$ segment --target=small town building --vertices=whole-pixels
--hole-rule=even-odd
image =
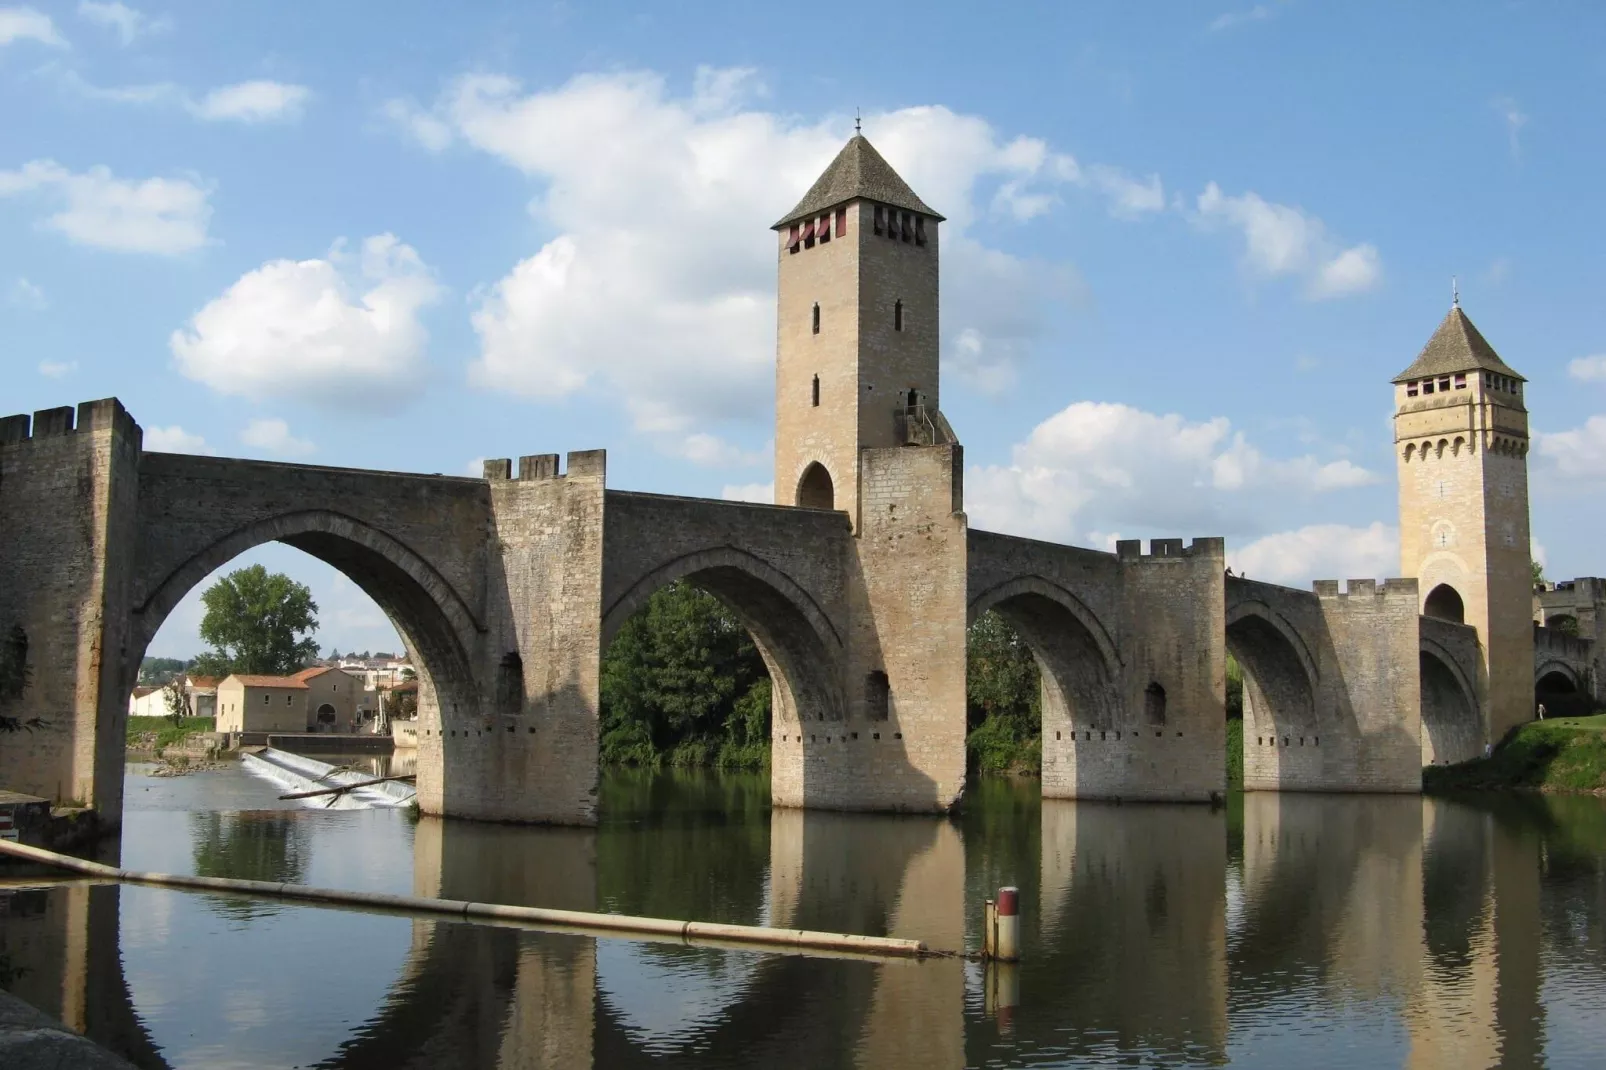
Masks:
[[[201,717],[215,717],[217,692],[219,678],[207,676],[187,675],[185,679],[185,690],[189,708],[189,715]]]
[[[165,689],[158,687],[140,686],[134,688],[130,695],[129,708],[129,716],[152,717],[168,716],[170,712],[167,706]]]
[[[311,730],[349,732],[364,719],[360,712],[371,707],[371,703],[365,702],[362,678],[341,669],[324,666],[313,666],[295,674],[294,678],[307,686],[307,725]]]
[[[281,676],[232,674],[218,684],[216,695],[217,722],[216,730],[220,732],[305,732],[309,726],[308,707],[309,685],[297,676]]]

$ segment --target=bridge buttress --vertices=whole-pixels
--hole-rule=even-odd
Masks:
[[[1352,751],[1344,761],[1323,765],[1324,776],[1298,784],[1305,789],[1371,792],[1419,792],[1421,787],[1420,639],[1417,580],[1394,578],[1379,586],[1374,579],[1350,579],[1347,594],[1337,591],[1337,581],[1318,581],[1313,585],[1321,607],[1331,665],[1323,667],[1323,693],[1318,698],[1353,735]]]
[[[135,679],[124,657],[129,643],[129,594],[136,517],[141,431],[116,398],[37,412],[0,419],[0,660],[14,692],[0,694],[0,714],[44,721],[38,730],[14,733],[0,750],[0,784],[8,789],[95,808],[104,827],[115,827],[121,820],[127,694]]]
[[[605,454],[601,450],[569,453],[567,474],[558,475],[555,455],[522,457],[517,480],[512,478],[510,461],[486,462],[492,502],[486,580],[486,627],[480,650],[469,652],[481,685],[479,710],[420,709],[418,801],[422,812],[487,820],[587,825],[596,823],[599,683],[601,644]]]
[[[844,697],[848,722],[798,745],[776,745],[772,759],[773,795],[777,804],[835,809],[927,812],[948,810],[958,803],[965,784],[966,586],[966,519],[962,509],[962,448],[956,445],[867,449],[860,452],[860,524],[850,543],[846,587],[849,623],[844,655]]]
[[[1075,798],[1144,799],[1160,801],[1204,801],[1225,791],[1225,752],[1224,540],[1198,537],[1186,549],[1181,539],[1153,539],[1146,555],[1137,539],[1118,542],[1119,700],[1124,711],[1111,739],[1101,732],[1075,743]]]

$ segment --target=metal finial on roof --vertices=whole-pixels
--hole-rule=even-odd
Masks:
[[[1459,297],[1457,276],[1452,275],[1452,308],[1459,308]]]
[[[855,131],[856,135],[860,134],[862,122],[859,109],[856,106],[855,113]]]

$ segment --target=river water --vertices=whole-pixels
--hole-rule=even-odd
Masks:
[[[916,1067],[922,1070],[992,1066],[1598,1067],[1606,1064],[1606,804],[1595,798],[1422,799],[1414,797],[1236,796],[1223,808],[1040,802],[1035,782],[986,781],[957,820],[771,811],[762,777],[617,773],[604,777],[598,830],[531,829],[420,819],[395,810],[321,810],[276,800],[277,789],[235,766],[166,780],[129,766],[123,866],[477,900],[923,938],[935,948],[975,949],[982,898],[1003,883],[1021,887],[1024,962],[1002,976],[961,960],[879,964],[553,935],[125,886],[0,889],[0,982],[144,1067]]]

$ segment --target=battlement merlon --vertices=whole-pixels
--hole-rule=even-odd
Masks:
[[[1381,583],[1373,578],[1352,578],[1345,581],[1333,580],[1315,580],[1312,585],[1312,590],[1319,598],[1344,600],[1353,597],[1370,596],[1380,598],[1408,598],[1414,602],[1419,595],[1418,581],[1414,578],[1396,578],[1386,578]],[[1345,583],[1347,590],[1340,591],[1340,582]]]
[[[566,457],[566,472],[559,469],[559,454],[522,455],[518,460],[518,481],[528,482],[558,479],[570,479],[605,482],[606,466],[606,450],[570,451]],[[483,479],[490,481],[507,481],[513,479],[513,463],[511,458],[493,458],[483,461]]]
[[[1208,557],[1225,562],[1225,539],[1221,537],[1200,537],[1194,539],[1191,544],[1185,547],[1183,538],[1158,538],[1150,540],[1150,552],[1144,555],[1142,540],[1119,540],[1116,544],[1116,556],[1121,562],[1146,560]]]
[[[21,414],[0,417],[0,446],[24,444],[33,440],[77,433],[109,430],[137,438],[141,436],[140,428],[116,397],[83,402],[76,407],[64,406],[39,410],[31,415]]]

